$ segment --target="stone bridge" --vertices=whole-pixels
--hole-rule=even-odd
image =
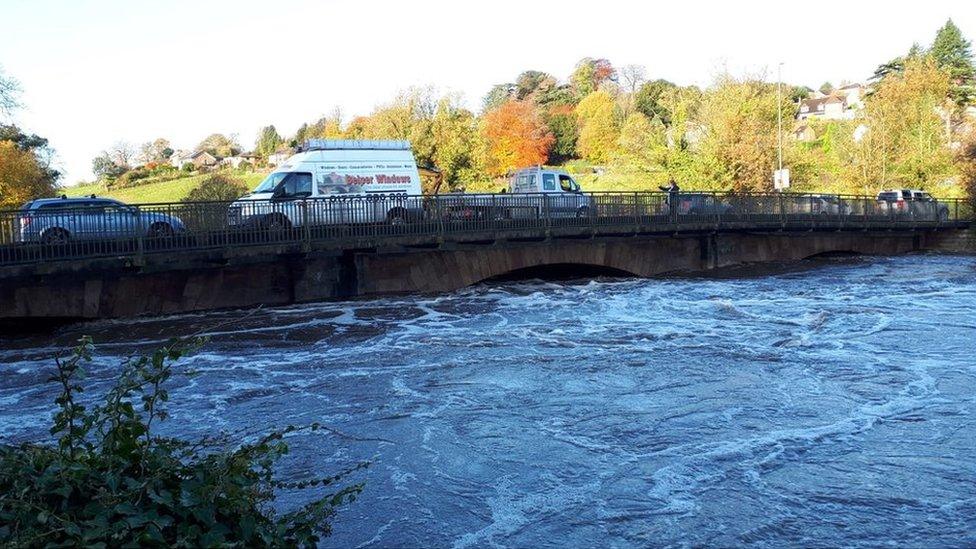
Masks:
[[[264,305],[280,305],[329,299],[389,294],[446,292],[495,278],[525,274],[541,276],[568,268],[591,274],[602,273],[641,277],[701,271],[739,264],[794,261],[825,254],[889,255],[954,246],[965,249],[972,240],[963,221],[933,226],[916,225],[884,228],[847,226],[788,227],[689,225],[668,228],[572,227],[565,230],[473,231],[448,237],[404,234],[396,237],[292,242],[187,250],[175,255],[171,253],[88,258],[0,266],[0,322],[15,326],[84,319],[128,317]]]

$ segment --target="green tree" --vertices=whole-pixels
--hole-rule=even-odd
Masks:
[[[164,162],[173,154],[173,150],[170,145],[170,142],[164,138],[158,138],[152,141],[143,143],[140,147],[139,159],[143,164],[154,163],[160,163]]]
[[[880,83],[875,93],[868,97],[865,106],[865,123],[868,129],[864,137],[857,145],[851,175],[864,187],[915,186],[924,187],[948,175],[952,168],[952,161],[946,138],[944,122],[941,112],[951,85],[949,74],[940,69],[932,56],[906,60],[903,73],[891,74]]]
[[[580,60],[570,77],[570,81],[579,97],[585,97],[598,90],[602,83],[609,81],[616,81],[617,76],[616,71],[610,62],[606,59],[595,59],[587,57]]]
[[[973,55],[971,49],[971,42],[965,39],[960,30],[950,18],[939,30],[928,53],[935,59],[936,65],[947,72],[953,85],[951,92],[953,98],[959,106],[970,104],[976,94],[972,88],[976,83],[976,70],[974,70]]]
[[[254,153],[263,158],[267,158],[269,155],[274,154],[283,143],[283,140],[273,124],[262,128],[259,132],[255,145]],[[308,138],[307,133],[307,126],[303,125],[296,136],[297,141],[302,142]]]
[[[553,145],[549,153],[548,161],[553,164],[559,164],[576,157],[577,153],[576,149],[578,132],[577,118],[573,108],[570,104],[557,104],[550,107],[543,112],[543,119],[546,125],[550,130],[554,137]]]
[[[634,112],[627,117],[622,126],[619,136],[614,160],[617,165],[623,167],[626,171],[635,172],[642,174],[663,173],[667,148],[664,124],[658,119],[651,120],[644,114],[640,112]]]
[[[98,180],[105,180],[110,181],[115,179],[125,173],[126,168],[117,164],[106,151],[103,151],[92,160],[92,172]]]
[[[821,93],[827,95],[834,91],[835,87],[831,82],[827,81],[822,84],[817,90]]]
[[[550,75],[544,72],[533,70],[523,71],[517,78],[515,85],[516,99],[523,100],[540,92],[555,87],[556,83],[556,79]]]
[[[449,95],[440,100],[431,122],[429,131],[433,150],[429,154],[434,164],[441,172],[443,180],[449,190],[468,185],[477,178],[480,168],[478,161],[479,142],[478,123],[473,113],[461,107],[460,97],[456,95]]]
[[[218,158],[223,158],[239,154],[242,150],[241,144],[239,144],[235,135],[228,136],[220,133],[215,133],[208,136],[198,144],[197,150],[205,151]]]
[[[303,428],[291,426],[242,442],[225,435],[188,440],[159,433],[159,424],[167,419],[171,380],[183,374],[173,367],[179,359],[202,346],[202,338],[174,339],[148,355],[134,357],[121,363],[116,383],[91,404],[83,397],[85,368],[93,359],[94,347],[90,338],[84,336],[70,355],[56,358],[57,369],[48,381],[59,387],[49,440],[0,445],[0,542],[5,547],[312,547],[331,532],[331,522],[338,508],[354,500],[363,491],[363,484],[342,486],[347,475],[368,466],[365,462],[334,474],[307,475],[290,483],[278,480],[274,466],[288,453],[288,440],[310,432],[325,433],[332,430],[315,423]],[[311,501],[286,513],[272,506],[276,495],[285,489]]]
[[[736,79],[727,74],[719,77],[715,85],[705,91],[698,119],[704,132],[700,147],[701,161],[711,183],[721,188],[739,191],[768,191],[772,189],[772,174],[776,164],[777,142],[777,111],[778,107],[776,85],[749,78]],[[792,118],[795,108],[784,95],[782,108],[786,119]]]
[[[671,114],[662,101],[662,95],[668,91],[676,88],[676,85],[666,80],[660,79],[643,83],[638,90],[634,98],[634,106],[635,110],[643,114],[650,119],[658,118],[666,126],[671,124]]]
[[[497,108],[507,101],[515,97],[517,86],[512,83],[506,83],[494,85],[482,100],[482,108],[483,112],[487,112]]]
[[[247,187],[243,182],[236,178],[220,174],[209,175],[198,187],[191,190],[183,201],[186,202],[206,202],[215,201],[224,202],[236,200],[247,192]]]
[[[609,161],[614,152],[620,129],[620,123],[619,114],[614,97],[605,91],[596,91],[583,98],[576,108],[576,114],[579,127],[579,135],[577,143],[578,151],[582,157],[588,161],[596,163],[604,163]]]

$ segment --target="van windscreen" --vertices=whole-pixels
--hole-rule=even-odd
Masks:
[[[254,189],[254,193],[268,193],[273,192],[278,185],[290,172],[276,172],[270,174]]]

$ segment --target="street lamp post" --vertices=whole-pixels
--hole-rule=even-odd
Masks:
[[[777,97],[778,119],[778,169],[781,174],[783,168],[782,155],[783,137],[782,132],[782,101],[781,97],[782,91],[781,92],[782,84],[781,71],[783,64],[781,61],[778,65],[777,86]]]

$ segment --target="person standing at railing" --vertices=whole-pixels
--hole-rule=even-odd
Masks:
[[[659,186],[659,189],[668,193],[667,202],[670,217],[672,221],[676,222],[677,218],[679,203],[678,193],[680,192],[680,188],[673,177],[669,179],[669,186]]]

